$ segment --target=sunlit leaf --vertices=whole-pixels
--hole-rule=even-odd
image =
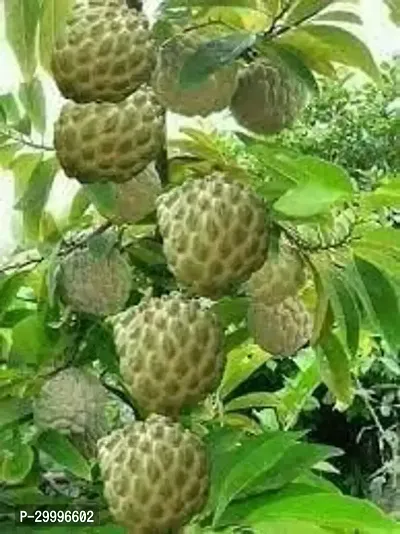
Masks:
[[[350,11],[340,10],[332,10],[334,9],[322,13],[315,17],[314,21],[326,21],[343,22],[353,24],[362,25],[363,23],[362,18],[356,13]]]
[[[392,22],[398,26],[400,26],[400,1],[398,0],[384,0],[389,10],[390,20],[391,18]]]
[[[5,115],[6,121],[8,123],[15,123],[21,118],[18,105],[14,96],[12,93],[8,93],[0,95],[0,107],[3,111]]]
[[[15,436],[6,444],[6,448],[0,448],[0,482],[4,482],[8,484],[17,484],[23,481],[31,469],[34,459],[34,454],[32,449],[29,445],[22,442],[20,436]]]
[[[9,397],[0,400],[0,427],[4,426],[19,420],[25,417],[31,413],[31,406],[30,402],[25,399],[13,398]]]
[[[28,83],[21,83],[19,90],[19,98],[24,106],[33,126],[38,132],[42,134],[45,132],[46,124],[46,108],[44,91],[41,82],[36,76]]]
[[[272,407],[277,407],[280,402],[279,396],[273,393],[261,392],[253,392],[233,399],[224,406],[224,411],[233,411],[245,409],[259,408]]]

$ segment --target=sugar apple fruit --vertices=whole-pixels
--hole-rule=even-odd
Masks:
[[[260,300],[265,304],[270,306],[285,300],[288,296],[295,295],[305,282],[305,274],[303,261],[297,251],[289,245],[285,244],[280,246],[279,252],[276,257],[267,258],[263,266],[257,272],[253,273],[246,285],[247,293],[255,300]]]
[[[235,90],[238,70],[237,65],[230,65],[222,68],[212,74],[202,83],[192,88],[182,88],[180,84],[180,72],[186,60],[197,48],[201,42],[198,37],[187,35],[180,35],[167,41],[159,52],[157,62],[152,79],[152,85],[161,104],[171,111],[182,115],[191,116],[195,115],[206,116],[213,112],[220,111],[228,106]]]
[[[64,105],[54,127],[54,143],[59,161],[67,176],[75,178],[84,183],[106,181],[123,182],[131,179],[155,159],[164,142],[164,111],[156,101],[150,88],[142,87],[124,101],[117,103],[104,102],[100,103],[78,104],[70,102]]]
[[[230,107],[232,114],[240,125],[258,134],[275,134],[292,124],[305,104],[306,93],[302,83],[287,68],[277,61],[262,58],[257,59],[242,70],[239,75],[237,89],[232,99]]]
[[[259,300],[253,300],[249,306],[248,319],[249,329],[253,336],[256,343],[265,350],[270,353],[277,356],[290,356],[294,354],[310,340],[312,333],[312,319],[301,300],[296,297],[290,296],[283,301],[270,307]]]
[[[77,102],[106,101],[119,102],[132,93],[142,84],[148,82],[155,63],[155,47],[148,26],[148,22],[143,14],[127,7],[125,2],[114,1],[104,2],[90,2],[87,6],[78,4],[73,10],[72,14],[66,25],[65,30],[56,41],[52,57],[51,68],[56,82],[63,96]]]
[[[136,422],[112,433],[98,441],[98,454],[100,467],[104,483],[104,495],[111,513],[117,522],[127,527],[128,531],[137,534],[165,534],[177,531],[204,507],[207,498],[209,483],[209,466],[205,447],[197,436],[166,417],[153,414],[145,422]]]
[[[54,429],[69,436],[81,445],[85,444],[85,450],[94,452],[96,441],[108,431],[105,410],[108,398],[106,390],[95,376],[81,369],[71,367],[61,371],[45,382],[33,404],[34,423],[41,429]]]
[[[133,224],[141,220],[155,210],[156,200],[162,190],[162,185],[158,174],[153,164],[151,164],[127,182],[117,184],[113,184],[115,199],[112,210],[107,210],[100,206],[98,208],[102,215],[109,219],[115,224]]]
[[[105,256],[96,258],[89,249],[77,249],[64,258],[60,267],[59,282],[64,300],[76,311],[102,316],[112,315],[122,310],[129,297],[132,284],[132,277],[129,266],[125,260],[117,250],[113,250]]]
[[[229,288],[230,284],[247,279],[252,272],[260,268],[265,259],[267,247],[267,228],[266,211],[262,200],[250,189],[236,182],[226,180],[222,175],[214,174],[208,178],[189,180],[182,185],[160,196],[157,201],[157,213],[160,232],[163,238],[164,251],[169,267],[179,282],[188,287],[191,292],[206,296],[216,296]]]
[[[145,299],[140,305],[120,314],[120,319],[115,324],[115,341],[120,360],[121,375],[128,390],[140,407],[148,413],[153,412],[174,416],[178,414],[183,407],[190,406],[204,399],[208,394],[216,389],[222,377],[225,361],[222,349],[223,334],[220,326],[214,314],[195,299],[185,299],[178,294],[172,294],[166,297]]]

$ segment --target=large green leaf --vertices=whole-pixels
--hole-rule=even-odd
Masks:
[[[329,531],[317,526],[311,522],[307,522],[295,520],[278,520],[273,519],[268,521],[256,523],[257,524],[252,525],[252,531],[256,534],[329,534]]]
[[[241,323],[247,316],[248,306],[249,305],[248,298],[244,297],[222,297],[212,308],[213,312],[217,314],[219,318],[221,323],[224,327],[228,327],[232,324],[237,325]]]
[[[349,177],[345,171],[340,167],[317,158],[309,157],[303,157],[295,160],[295,172],[299,179],[298,185],[281,196],[274,204],[274,210],[288,218],[295,218],[300,219],[314,217],[328,211],[332,206],[339,202],[350,198],[353,192]]]
[[[115,185],[111,182],[104,183],[85,184],[82,189],[93,204],[97,207],[104,213],[111,213],[115,212],[116,200],[116,189]]]
[[[51,352],[53,344],[47,333],[43,315],[36,314],[32,314],[15,325],[12,331],[12,344],[10,357],[13,361],[25,364],[38,364],[47,358]]]
[[[40,17],[39,44],[40,64],[47,70],[51,72],[50,66],[51,62],[51,57],[53,52],[56,39],[63,30],[68,17],[74,4],[75,4],[74,0],[42,0],[42,7]]]
[[[0,95],[0,107],[3,112],[5,116],[6,123],[14,123],[18,122],[21,118],[18,105],[16,99],[12,93],[8,93]]]
[[[30,181],[32,174],[43,158],[43,153],[24,153],[17,156],[12,163],[11,169],[14,175],[15,195],[18,202],[23,196]]]
[[[354,243],[353,248],[354,252],[360,257],[374,265],[379,269],[386,273],[392,278],[400,280],[400,233],[397,229],[391,228],[381,228],[366,232]]]
[[[10,144],[0,146],[0,168],[4,169],[8,169],[13,162],[15,154],[23,147],[18,143],[8,143]]]
[[[280,400],[279,396],[274,393],[262,392],[253,392],[233,399],[224,406],[224,411],[233,411],[245,409],[258,408],[273,407],[277,408],[280,404]]]
[[[8,484],[16,484],[22,482],[31,469],[34,459],[34,453],[32,449],[29,445],[22,442],[20,436],[13,435],[13,437],[5,444],[0,449],[0,482],[4,482]]]
[[[19,97],[25,108],[34,128],[41,134],[45,133],[46,125],[46,111],[45,94],[41,82],[36,76],[28,83],[25,82],[20,85],[19,92]]]
[[[40,4],[39,0],[5,0],[5,12],[6,34],[9,43],[15,54],[25,80],[30,81],[36,69],[37,60],[36,59],[36,35],[40,12]]]
[[[398,0],[384,0],[389,9],[390,18],[395,25],[399,26],[400,24],[400,1]]]
[[[363,23],[362,18],[358,14],[351,11],[341,10],[329,10],[320,14],[313,20],[318,21],[332,21],[343,22],[353,24],[362,25]]]
[[[398,296],[394,288],[389,280],[382,271],[371,263],[361,258],[356,256],[355,261],[356,267],[363,282],[376,316],[377,321],[386,340],[393,350],[397,350],[400,346],[400,331],[399,327],[400,321],[400,306]]]
[[[9,306],[13,301],[16,295],[26,280],[28,275],[26,272],[17,272],[13,274],[0,280],[0,318],[2,316]]]
[[[48,455],[59,464],[78,477],[91,481],[91,470],[89,462],[86,460],[67,437],[54,430],[47,430],[38,436],[37,447]]]
[[[19,420],[31,413],[31,407],[30,402],[25,399],[13,398],[9,397],[0,400],[0,427],[4,426]]]
[[[384,181],[372,192],[363,195],[360,199],[362,205],[369,208],[389,207],[396,208],[400,208],[400,176],[396,176],[391,179],[388,179]]]
[[[200,85],[214,72],[224,66],[230,64],[255,43],[256,39],[256,35],[249,32],[236,32],[229,35],[203,43],[198,48],[195,52],[188,57],[183,66],[180,73],[180,84],[182,88],[189,90]]]

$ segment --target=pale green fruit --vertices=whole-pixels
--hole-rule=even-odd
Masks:
[[[78,249],[66,256],[61,264],[59,282],[64,300],[73,310],[102,316],[113,315],[123,309],[129,297],[132,285],[132,277],[129,265],[116,249],[107,254],[98,258],[88,249]]]
[[[64,105],[54,127],[54,143],[59,161],[67,176],[78,179],[82,183],[110,181],[123,182],[130,180],[156,158],[164,143],[164,111],[156,101],[150,88],[142,87],[124,101],[117,103],[104,102],[100,103],[78,104],[70,102]]]
[[[256,60],[241,70],[238,81],[238,85],[230,106],[231,112],[240,125],[258,134],[276,134],[293,123],[304,106],[306,99],[305,89],[299,79],[278,61],[274,62],[266,58]]]
[[[248,317],[248,322],[250,331],[253,336],[256,343],[262,348],[273,355],[280,356],[292,356],[310,340],[312,333],[312,318],[302,302],[299,298],[292,296],[277,304],[269,306],[258,300],[252,301],[249,308]]]
[[[155,63],[155,48],[148,26],[148,22],[143,14],[128,8],[124,2],[110,1],[106,2],[90,2],[89,5],[79,4],[74,8],[64,30],[56,41],[51,65],[54,78],[63,96],[77,102],[106,101],[119,102],[132,93],[142,84],[148,82]]]
[[[105,410],[108,398],[106,390],[95,376],[81,369],[75,368],[69,368],[61,371],[44,383],[38,396],[34,401],[33,407],[35,425],[44,430],[53,429],[71,437],[75,443],[89,455],[93,454],[95,445],[98,439],[106,433],[108,425],[105,416]]]
[[[185,299],[178,294],[166,297],[146,299],[140,305],[122,313],[115,323],[115,341],[120,360],[121,375],[128,390],[140,407],[147,413],[154,412],[176,416],[185,407],[195,405],[217,388],[222,377],[225,361],[222,348],[223,333],[215,315],[209,310],[205,309],[197,299]]]
[[[248,294],[255,300],[259,300],[268,305],[276,304],[284,300],[288,297],[296,294],[305,282],[304,264],[298,252],[292,247],[287,245],[280,246],[278,254],[274,257],[268,258],[260,270],[252,274],[246,286]]]
[[[267,247],[267,225],[266,210],[262,201],[251,189],[233,181],[228,181],[222,176],[215,174],[205,179],[188,180],[182,185],[159,197],[157,203],[157,213],[160,232],[163,238],[163,248],[169,267],[179,282],[188,287],[191,292],[205,296],[215,296],[229,290],[231,284],[245,280],[264,263]]]
[[[100,467],[104,482],[104,495],[111,513],[117,522],[127,527],[128,531],[137,534],[166,534],[176,532],[196,514],[200,512],[206,503],[209,485],[209,465],[205,447],[199,438],[181,425],[163,416],[151,415],[145,422],[136,422],[114,432],[98,442],[99,459]]]
[[[190,88],[183,88],[180,83],[180,72],[187,59],[194,53],[201,42],[198,37],[194,37],[190,35],[179,35],[167,41],[159,52],[156,66],[152,79],[152,85],[159,100],[163,106],[176,113],[188,116],[206,116],[214,112],[220,111],[228,106],[236,87],[237,73],[238,69],[236,65],[225,66],[211,74],[205,81]]]

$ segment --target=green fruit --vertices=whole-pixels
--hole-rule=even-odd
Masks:
[[[64,31],[57,40],[54,48],[51,65],[54,78],[63,96],[77,102],[106,101],[119,102],[132,93],[142,84],[148,82],[155,63],[155,49],[145,16],[135,10],[128,8],[124,2],[109,1],[107,2],[90,2],[88,6],[80,5],[75,7]]]
[[[153,298],[143,301],[140,305],[121,314],[120,320],[115,325],[115,341],[120,360],[121,375],[128,390],[140,407],[146,412],[155,412],[175,416],[185,407],[195,405],[217,388],[222,377],[225,361],[222,349],[223,333],[213,312],[203,308],[197,299],[185,299],[178,294],[160,298]]]
[[[252,301],[249,308],[248,317],[249,328],[257,344],[266,351],[277,356],[292,356],[310,340],[312,332],[312,319],[301,300],[296,297],[288,297],[283,302],[269,306],[258,300]]]
[[[268,258],[260,270],[252,274],[247,284],[247,293],[255,300],[263,301],[263,304],[270,305],[276,304],[284,300],[288,297],[296,294],[305,282],[304,264],[300,256],[296,250],[288,245],[282,245],[276,257]]]
[[[197,436],[164,416],[152,415],[144,422],[136,422],[114,432],[98,442],[99,459],[100,467],[104,482],[104,495],[111,513],[116,521],[135,534],[166,534],[170,532],[176,532],[196,514],[200,512],[206,503],[209,484],[209,466],[205,447]]]
[[[129,297],[132,284],[132,277],[129,266],[117,249],[105,256],[96,258],[89,249],[72,251],[62,262],[59,280],[64,300],[70,305],[73,310],[101,316],[113,315],[122,310]]]
[[[158,174],[153,164],[151,164],[129,181],[119,184],[113,184],[115,200],[112,210],[105,210],[98,206],[99,211],[107,218],[116,224],[125,224],[123,223],[133,224],[141,220],[155,210],[156,200],[162,190],[161,182]]]
[[[69,436],[81,445],[85,445],[86,451],[93,451],[93,447],[97,440],[107,432],[107,424],[105,416],[105,409],[108,398],[106,390],[95,376],[78,368],[68,368],[60,372],[44,383],[38,396],[34,402],[33,408],[35,424],[42,429],[53,429]]]
[[[164,251],[169,267],[179,282],[188,287],[191,292],[206,296],[215,296],[229,289],[229,285],[246,279],[264,263],[267,247],[267,230],[266,211],[262,200],[250,189],[236,182],[228,181],[218,174],[214,174],[205,179],[188,180],[182,185],[159,197],[157,203],[157,213],[160,232],[163,238]]]
[[[100,182],[105,181],[124,182],[130,180],[156,158],[164,143],[164,111],[156,101],[150,88],[143,87],[121,103],[100,103],[78,104],[69,102],[63,106],[54,130],[54,142],[59,161],[67,176],[75,178],[82,182]]]
[[[237,89],[232,99],[230,107],[232,114],[240,125],[258,134],[275,134],[292,124],[299,114],[305,103],[305,90],[301,82],[281,63],[264,58],[257,59],[242,70],[239,76]]]
[[[180,83],[180,72],[187,59],[195,52],[201,42],[198,37],[187,35],[180,35],[167,41],[159,52],[156,67],[152,79],[152,85],[159,100],[163,106],[176,113],[188,116],[206,116],[214,112],[220,111],[228,106],[236,87],[237,69],[236,65],[225,66],[210,75],[204,82],[189,88],[183,88]]]

